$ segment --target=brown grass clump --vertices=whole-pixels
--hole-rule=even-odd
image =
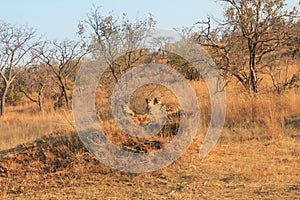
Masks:
[[[28,142],[38,138],[42,136],[58,130],[63,130],[67,131],[74,130],[74,126],[72,117],[70,112],[56,112],[42,113],[34,111],[32,112],[26,112],[23,110],[29,106],[18,106],[16,107],[9,107],[10,113],[4,117],[0,118],[0,150],[11,148],[19,144]]]
[[[182,157],[169,166],[154,172],[141,174],[124,173],[110,169],[99,162],[87,151],[75,132],[72,112],[62,111],[39,113],[28,105],[10,107],[8,116],[0,118],[0,199],[7,199],[238,199],[297,199],[300,195],[300,145],[300,94],[299,89],[290,90],[280,94],[267,92],[254,96],[245,92],[238,86],[231,85],[226,88],[227,108],[226,119],[221,138],[211,153],[204,159],[199,158],[198,153],[207,130],[210,118],[211,106],[207,89],[204,83],[199,81],[190,82],[198,97],[201,118],[198,129],[198,134],[190,148],[184,153]],[[98,88],[99,92],[96,101],[99,123],[109,139],[116,145],[128,151],[137,152],[152,152],[163,147],[169,143],[176,134],[179,118],[170,118],[163,132],[150,138],[143,139],[130,136],[120,130],[111,115],[109,96]],[[145,112],[145,105],[144,98],[159,98],[166,104],[178,105],[176,97],[163,87],[148,86],[137,91],[131,98],[131,108],[138,114],[132,118],[135,123],[148,122],[149,120]]]
[[[41,138],[33,142],[17,146],[16,148],[0,152],[0,193],[1,199],[85,199],[160,199],[164,198],[173,199],[207,199],[211,198],[234,199],[238,198],[247,199],[263,199],[267,198],[280,199],[297,199],[300,193],[299,172],[300,167],[299,152],[299,137],[294,139],[282,136],[281,140],[245,141],[241,143],[225,144],[219,143],[209,156],[201,160],[198,156],[198,151],[202,140],[198,138],[181,158],[169,166],[154,172],[141,174],[134,174],[124,173],[110,169],[94,159],[84,147],[76,134],[56,133]]]

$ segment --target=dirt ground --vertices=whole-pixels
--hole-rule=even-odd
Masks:
[[[252,140],[228,143],[221,140],[212,152],[204,159],[199,158],[198,153],[201,143],[196,140],[182,157],[169,166],[155,172],[140,174],[129,174],[109,169],[91,156],[85,149],[75,133],[69,134],[56,133],[42,138],[31,143],[20,145],[15,148],[0,152],[0,193],[1,199],[122,199],[300,199],[300,134],[293,134],[293,137],[284,136],[274,139]]]

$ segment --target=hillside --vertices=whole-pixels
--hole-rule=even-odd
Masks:
[[[45,136],[30,143],[23,144],[11,149],[0,152],[0,191],[1,199],[122,199],[234,199],[297,199],[300,195],[300,154],[300,148],[299,144],[300,138],[299,119],[293,121],[296,132],[291,136],[283,136],[275,140],[260,140],[254,139],[240,142],[227,143],[224,137],[209,156],[202,160],[198,156],[198,151],[201,143],[198,138],[183,156],[170,166],[155,172],[142,174],[129,174],[112,170],[98,162],[85,149],[75,133],[57,133]]]

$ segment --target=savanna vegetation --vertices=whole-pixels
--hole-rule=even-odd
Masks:
[[[198,152],[209,125],[212,108],[207,87],[193,64],[167,50],[171,43],[168,38],[154,38],[152,42],[154,48],[150,50],[143,48],[145,44],[152,35],[157,19],[150,15],[144,19],[131,20],[126,16],[103,15],[100,8],[93,7],[85,19],[78,24],[78,40],[52,41],[42,39],[31,27],[0,22],[0,95],[1,99],[0,120],[0,193],[1,199],[180,199],[296,199],[300,197],[300,145],[300,28],[299,13],[296,7],[291,10],[287,9],[284,0],[220,0],[224,5],[224,17],[221,22],[211,17],[203,21],[196,22],[193,27],[176,29],[182,36],[182,40],[190,40],[202,46],[209,54],[215,63],[224,83],[220,91],[226,91],[226,117],[222,134],[214,150],[204,159],[199,159]],[[92,157],[77,136],[72,110],[72,99],[76,76],[81,67],[100,58],[107,65],[96,90],[95,105],[99,122],[107,137],[116,145],[126,150],[139,153],[154,152],[168,144],[176,134],[180,118],[177,114],[171,116],[161,132],[150,138],[142,139],[125,134],[117,125],[111,114],[111,98],[113,90],[122,76],[131,70],[144,64],[163,64],[181,73],[189,82],[197,95],[200,111],[200,120],[197,135],[191,147],[176,162],[165,168],[151,173],[137,174],[124,173],[109,168]],[[175,95],[165,87],[153,84],[149,84],[138,89],[130,99],[129,106],[133,113],[132,120],[140,126],[149,123],[145,98],[158,98],[167,106],[178,107],[178,102]]]

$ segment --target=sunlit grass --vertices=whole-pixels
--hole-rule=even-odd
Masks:
[[[23,109],[21,106],[14,108],[9,108],[8,114],[0,119],[0,150],[1,150],[13,147],[21,143],[25,143],[31,141],[40,137],[51,133],[55,131],[62,130],[71,131],[69,130],[74,130],[72,120],[71,113],[65,112],[52,112],[48,113],[36,112],[36,111],[28,113],[29,112],[17,112]]]

